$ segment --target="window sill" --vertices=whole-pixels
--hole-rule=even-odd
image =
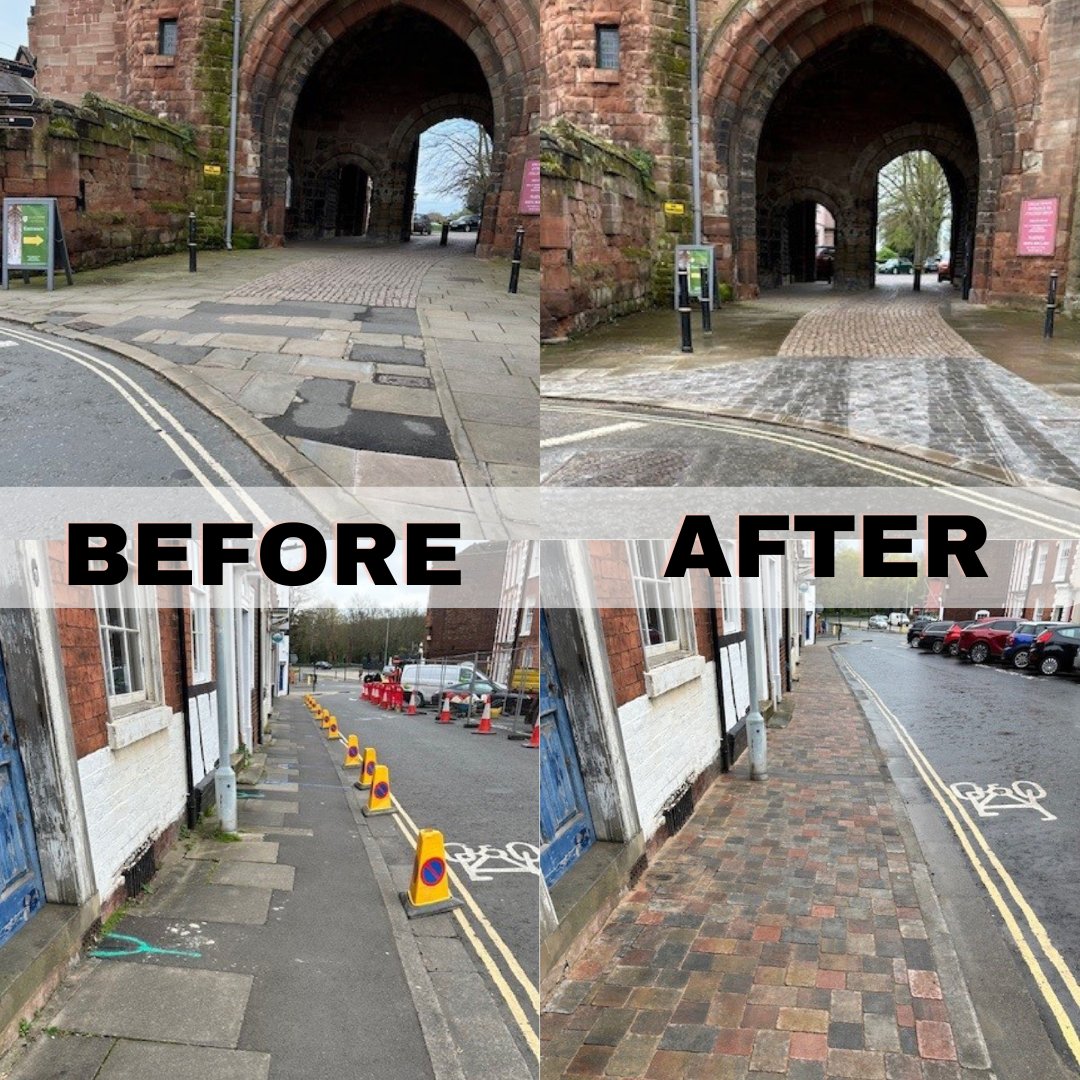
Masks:
[[[621,72],[617,69],[609,69],[595,68],[591,70],[591,81],[595,83],[616,84],[621,81]]]
[[[151,67],[165,68],[176,66],[177,58],[175,55],[155,55],[151,57]]]
[[[647,697],[654,698],[660,696],[696,679],[700,678],[705,668],[705,658],[698,654],[681,654],[660,662],[645,671],[645,684]]]
[[[130,711],[107,722],[108,744],[113,751],[122,749],[168,727],[173,711],[166,705],[139,706],[136,711]]]

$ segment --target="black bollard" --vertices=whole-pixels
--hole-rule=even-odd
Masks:
[[[194,273],[197,271],[196,214],[191,211],[188,218],[188,240],[189,262],[189,272]]]
[[[704,332],[711,333],[712,329],[711,320],[711,290],[708,265],[701,267],[700,273],[701,285],[701,300],[702,328]]]
[[[449,234],[449,222],[445,220],[442,224],[440,242],[440,246],[447,246]]]
[[[691,331],[691,310],[689,294],[689,270],[684,264],[678,268],[678,285],[679,307],[681,327],[681,352],[686,353],[693,353]]]
[[[1044,322],[1043,333],[1043,339],[1052,339],[1054,335],[1054,325],[1058,276],[1058,272],[1055,270],[1050,273]]]
[[[515,295],[518,290],[518,283],[525,233],[524,226],[518,226],[516,230],[508,292]]]

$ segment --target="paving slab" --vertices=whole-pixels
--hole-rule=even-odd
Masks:
[[[95,1080],[146,1080],[151,1077],[167,1078],[167,1080],[267,1080],[270,1074],[271,1056],[267,1054],[244,1050],[230,1050],[199,1046],[168,1045],[119,1040]]]
[[[441,419],[441,411],[437,395],[434,390],[405,386],[388,385],[379,383],[367,383],[357,385],[352,401],[352,408],[405,415],[432,417]]]
[[[245,862],[277,863],[279,846],[276,842],[250,840],[245,839],[238,842],[199,841],[184,857],[188,860],[212,860],[226,862],[236,861]]]
[[[273,889],[285,891],[293,891],[295,879],[295,868],[283,864],[236,863],[218,864],[211,877],[213,884],[222,885],[244,886],[262,889]]]
[[[261,925],[266,922],[271,896],[271,889],[240,885],[214,884],[199,884],[186,881],[181,888],[169,891],[145,906],[145,912],[173,919],[251,925]]]
[[[95,1036],[60,1035],[53,1037],[43,1036],[22,1060],[18,1067],[18,1080],[84,1080],[97,1077],[99,1068],[114,1045],[115,1039]]]
[[[119,960],[103,961],[90,973],[55,1019],[55,1025],[63,1030],[143,1040],[236,1048],[253,981],[250,975],[149,965]]]

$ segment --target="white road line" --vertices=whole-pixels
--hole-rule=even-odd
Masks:
[[[645,422],[635,421],[628,421],[623,423],[612,424],[577,433],[573,433],[541,440],[540,444],[541,448],[546,448],[569,444],[599,438],[610,434],[637,429],[646,426]]]
[[[245,520],[245,516],[223,498],[221,486],[213,484],[206,475],[178,445],[176,440],[144,409],[136,397],[170,426],[180,440],[184,441],[223,482],[264,528],[271,524],[271,519],[228,471],[182,423],[160,402],[134,379],[114,365],[70,345],[48,341],[35,334],[19,330],[5,330],[16,339],[71,360],[90,371],[112,387],[163,440],[223,509],[237,521]]]

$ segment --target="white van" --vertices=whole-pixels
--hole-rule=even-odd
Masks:
[[[416,689],[418,700],[418,705],[423,706],[439,696],[444,689],[463,683],[467,684],[473,681],[475,671],[475,683],[487,686],[490,682],[486,676],[470,662],[407,664],[402,667],[401,684],[407,695]]]
[[[905,626],[909,624],[909,616],[903,612],[892,612],[889,616],[889,626],[894,627]]]

